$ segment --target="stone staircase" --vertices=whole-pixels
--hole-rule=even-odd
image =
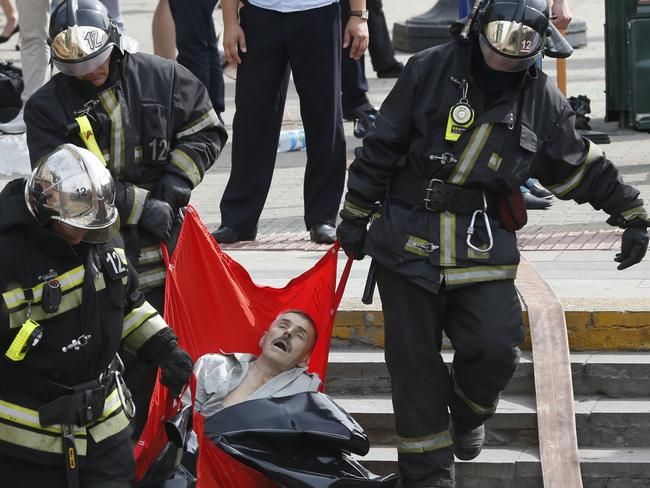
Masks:
[[[581,352],[571,354],[578,440],[584,488],[650,488],[650,353]],[[457,488],[543,488],[539,458],[533,370],[530,351],[524,352],[517,373],[503,394],[496,415],[487,423],[487,446],[479,457],[469,462],[456,462]],[[374,473],[383,474],[397,471],[394,425],[389,377],[383,358],[383,350],[365,347],[353,348],[336,346],[331,350],[326,391],[365,428],[372,445],[371,452],[360,460]],[[447,364],[451,364],[452,352],[443,352]]]

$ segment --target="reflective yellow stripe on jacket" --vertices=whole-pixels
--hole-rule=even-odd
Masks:
[[[62,454],[61,438],[62,432],[61,426],[57,424],[47,427],[41,427],[38,411],[0,399],[0,441],[51,454]],[[74,426],[75,445],[79,456],[86,456],[88,434],[90,434],[95,442],[99,442],[124,430],[129,426],[129,420],[122,408],[117,390],[113,389],[104,401],[104,409],[101,417],[88,426]]]

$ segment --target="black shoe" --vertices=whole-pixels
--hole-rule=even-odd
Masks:
[[[228,226],[222,225],[215,231],[211,234],[214,239],[219,243],[223,243],[227,244],[242,241],[250,241],[255,240],[256,232],[249,234],[241,234],[234,229]]]
[[[552,199],[554,194],[547,189],[538,182],[530,185],[525,185],[535,197],[547,199]]]
[[[16,25],[16,26],[12,32],[7,36],[0,36],[0,43],[4,43],[8,41],[11,37],[19,31],[19,25]]]
[[[545,209],[549,208],[553,203],[548,199],[535,196],[530,192],[524,192],[523,196],[526,208],[530,210],[539,209]]]
[[[343,115],[343,119],[347,121],[355,121],[369,113],[377,113],[378,108],[369,102],[366,102],[360,105],[349,110],[344,110]]]
[[[336,238],[336,231],[335,227],[329,224],[314,224],[310,229],[310,237],[312,242],[324,244],[330,244],[335,242]]]
[[[378,113],[378,108],[368,102],[367,102],[349,111],[344,112],[343,115],[344,120],[355,122],[354,127],[354,136],[358,138],[363,138],[374,126]]]
[[[396,61],[392,66],[387,69],[383,70],[378,70],[376,73],[378,78],[398,78],[402,71],[404,67],[403,63]]]
[[[452,425],[451,433],[454,444],[454,453],[457,458],[461,460],[468,461],[477,457],[482,450],[485,440],[485,428],[483,424],[469,431],[464,431],[458,430]]]

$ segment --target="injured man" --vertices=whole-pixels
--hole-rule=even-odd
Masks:
[[[261,352],[259,356],[245,353],[221,354],[207,354],[199,358],[194,369],[197,381],[195,404],[195,410],[207,418],[227,407],[249,400],[288,396],[303,392],[316,392],[321,384],[317,374],[307,372],[310,354],[316,342],[317,334],[314,322],[305,312],[298,310],[288,310],[280,313],[272,323],[260,341]]]

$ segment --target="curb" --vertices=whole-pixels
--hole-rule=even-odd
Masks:
[[[621,310],[611,306],[606,310],[593,310],[567,309],[565,304],[565,316],[567,324],[570,350],[575,351],[650,351],[650,308],[646,310]],[[338,311],[331,337],[347,342],[383,348],[384,344],[384,330],[383,313],[379,307],[365,307],[359,304],[359,307],[346,307]],[[531,350],[530,334],[528,326],[528,314],[524,310],[522,317],[526,331],[526,340],[520,347],[525,350]]]

